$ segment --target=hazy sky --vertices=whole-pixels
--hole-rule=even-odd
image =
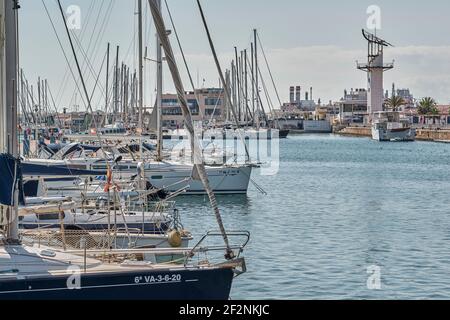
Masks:
[[[450,103],[450,22],[446,14],[450,11],[450,2],[446,0],[414,1],[400,0],[393,1],[381,0],[319,0],[311,1],[289,0],[265,1],[257,0],[202,0],[204,8],[223,68],[227,68],[233,56],[234,45],[244,50],[250,46],[252,28],[258,28],[279,90],[283,101],[287,100],[289,85],[314,86],[314,97],[324,101],[341,99],[344,88],[366,87],[366,75],[355,68],[355,60],[365,61],[366,44],[361,35],[361,29],[366,26],[367,15],[366,11],[369,5],[378,5],[382,11],[382,30],[378,33],[396,46],[386,50],[386,61],[395,59],[396,68],[386,74],[385,88],[390,89],[394,81],[398,87],[409,87],[417,98],[425,96],[435,97],[440,103]],[[48,79],[58,107],[73,105],[75,88],[73,79],[67,71],[67,64],[41,0],[21,0],[20,20],[21,42],[21,64],[30,82],[36,82],[38,76]],[[81,30],[74,32],[81,40],[95,71],[99,70],[105,54],[107,41],[114,47],[120,45],[120,59],[125,61],[133,68],[136,62],[134,56],[136,21],[135,16],[136,0],[62,0],[63,6],[77,5],[81,7]],[[195,0],[168,0],[194,78],[205,79],[205,86],[218,86],[218,79]],[[44,0],[70,59],[72,58],[61,17],[55,0]],[[155,65],[149,61],[146,68],[146,103],[152,105],[155,87]],[[146,12],[146,43],[149,48],[149,57],[154,58],[154,28],[151,24],[147,2],[144,0]],[[87,72],[89,92],[94,89],[95,78]],[[93,105],[103,105],[102,98],[97,90]],[[165,91],[172,91],[170,79],[166,74]],[[103,72],[100,79],[102,88],[105,81]],[[185,89],[191,88],[186,80]],[[83,62],[82,52],[78,55]]]

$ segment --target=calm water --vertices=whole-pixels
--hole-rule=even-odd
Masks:
[[[249,272],[237,279],[232,292],[232,299],[369,299],[380,298],[391,299],[450,298],[450,145],[429,143],[380,143],[367,139],[312,135],[291,138],[281,143],[281,168],[278,176],[264,177],[255,172],[254,179],[268,191],[268,196],[261,195],[253,186],[247,196],[221,197],[219,202],[228,229],[246,229],[252,232],[252,240],[245,253]],[[202,197],[179,198],[178,205],[184,214],[183,222],[197,236],[209,229],[217,229],[214,218],[205,204],[207,200]],[[373,264],[381,268],[382,290],[368,290],[367,285],[367,268]]]

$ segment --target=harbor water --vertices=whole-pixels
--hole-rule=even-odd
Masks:
[[[330,135],[302,135],[283,140],[280,146],[281,165],[279,173],[273,176],[261,176],[255,171],[254,180],[266,190],[269,195],[264,195],[252,186],[247,196],[225,196],[218,199],[227,228],[233,230],[250,230],[253,237],[245,252],[248,272],[236,280],[232,292],[233,299],[450,299],[450,172],[450,145],[423,142],[407,143],[380,143],[364,138],[347,138]],[[203,197],[180,197],[177,202],[185,224],[197,238],[209,229],[217,229],[214,217],[208,207],[208,200]],[[368,283],[374,269],[381,286],[371,287]]]

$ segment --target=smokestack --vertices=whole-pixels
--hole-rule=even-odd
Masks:
[[[310,99],[313,100],[314,100],[313,97],[313,89],[311,86],[310,91]]]
[[[296,103],[300,103],[301,101],[301,88],[302,87],[298,86],[296,88]]]
[[[295,87],[291,86],[290,89],[290,102],[291,104],[295,103]]]
[[[305,100],[308,101],[309,99],[309,95],[307,91],[305,94]]]

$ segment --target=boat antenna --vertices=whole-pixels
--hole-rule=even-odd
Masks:
[[[204,186],[206,192],[208,196],[227,249],[226,252],[225,258],[229,260],[233,260],[235,256],[230,246],[229,241],[222,219],[215,195],[211,188],[210,184],[203,161],[202,154],[198,139],[195,133],[192,115],[188,106],[184,88],[171,44],[169,40],[164,21],[158,3],[161,0],[149,0],[150,8],[160,41],[165,53],[168,66],[173,79],[174,85],[176,89],[181,108],[185,119],[185,125],[190,136],[192,151],[194,158],[194,169]]]

